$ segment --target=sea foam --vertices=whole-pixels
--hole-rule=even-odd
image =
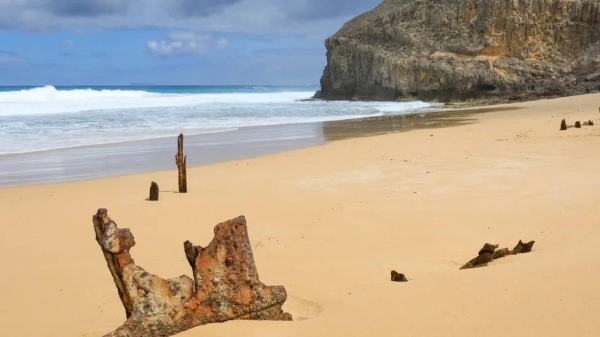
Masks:
[[[342,101],[328,102],[316,100],[306,101],[302,100],[312,96],[314,88],[295,88],[254,86],[230,88],[226,87],[217,93],[214,87],[209,90],[202,87],[183,90],[164,87],[163,92],[155,87],[119,88],[78,88],[58,89],[52,86],[0,92],[0,154],[31,152],[77,146],[93,145],[176,136],[180,131],[189,135],[222,132],[231,132],[243,127],[318,122],[412,112],[431,106],[423,102],[354,102]]]
[[[206,93],[184,94],[158,93],[136,90],[108,90],[80,89],[58,90],[52,86],[46,86],[37,88],[16,91],[0,92],[0,116],[27,115],[62,113],[119,109],[128,109],[152,107],[172,107],[207,104],[225,103],[227,104],[240,103],[279,103],[288,102],[309,97],[309,92],[244,93]]]

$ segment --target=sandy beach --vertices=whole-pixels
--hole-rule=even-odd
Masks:
[[[122,324],[126,316],[94,235],[91,219],[98,208],[104,207],[121,228],[130,228],[138,242],[131,252],[137,264],[164,278],[191,273],[181,245],[186,240],[205,246],[212,238],[214,224],[245,214],[260,280],[267,285],[284,285],[289,295],[284,309],[293,315],[294,322],[238,321],[203,326],[184,332],[180,336],[413,336],[426,337],[503,336],[516,333],[531,336],[597,336],[600,330],[600,247],[600,152],[600,94],[496,106],[491,112],[468,114],[468,121],[451,125],[364,137],[344,137],[316,146],[252,158],[188,168],[188,194],[177,194],[177,169],[93,180],[0,188],[1,234],[0,327],[4,336],[102,336]],[[458,270],[487,242],[511,248],[520,240],[536,240],[532,253],[506,257],[480,269]],[[593,120],[596,126],[558,131],[563,117],[570,123]],[[147,202],[149,181],[156,181],[161,188],[160,202]],[[405,273],[410,282],[396,283],[389,281],[391,269]]]

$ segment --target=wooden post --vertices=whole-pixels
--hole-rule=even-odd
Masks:
[[[581,128],[581,122],[580,121],[576,121],[575,124],[575,128]]]
[[[178,151],[175,157],[175,161],[178,168],[178,179],[179,193],[187,193],[187,185],[186,166],[186,162],[187,156],[184,156],[183,151],[183,134],[178,135]]]
[[[561,122],[560,130],[562,131],[567,130],[567,126],[566,121],[564,118]]]
[[[159,187],[156,182],[152,181],[151,183],[149,195],[149,200],[152,201],[158,201],[159,199]]]

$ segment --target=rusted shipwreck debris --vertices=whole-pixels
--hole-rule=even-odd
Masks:
[[[468,269],[484,265],[496,259],[504,257],[508,255],[515,255],[523,253],[527,253],[531,251],[535,241],[532,241],[525,243],[519,240],[519,242],[512,251],[507,248],[498,249],[498,244],[494,245],[487,243],[479,250],[478,256],[468,262],[463,266],[459,269]]]
[[[151,183],[149,194],[149,199],[147,200],[154,201],[158,201],[159,199],[159,187],[157,183],[153,181]]]
[[[175,156],[175,161],[178,168],[178,181],[179,193],[187,193],[187,175],[186,170],[187,156],[183,154],[183,147],[184,135],[180,134],[178,137],[178,151]]]
[[[408,282],[408,280],[404,274],[402,273],[398,273],[397,271],[393,270],[391,272],[391,281],[396,282]]]
[[[195,246],[189,241],[184,242],[185,255],[192,268],[193,279],[187,276],[166,280],[151,274],[135,264],[129,252],[136,243],[130,229],[119,229],[114,221],[109,218],[106,209],[99,209],[93,220],[96,237],[106,260],[125,310],[127,319],[124,324],[106,336],[117,337],[158,336],[156,337],[170,336],[200,325],[237,319],[270,320],[292,320],[291,315],[282,311],[281,307],[288,297],[283,286],[266,286],[260,282],[254,261],[244,217],[239,217],[219,224],[214,228],[215,236],[213,240],[206,248]]]

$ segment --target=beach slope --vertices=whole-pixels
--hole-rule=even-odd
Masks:
[[[318,146],[245,160],[227,162],[187,169],[189,194],[178,194],[176,170],[78,182],[5,188],[0,189],[1,224],[0,229],[0,298],[1,335],[11,336],[100,336],[113,330],[126,318],[107,266],[93,235],[92,215],[103,206],[121,228],[130,228],[138,244],[130,252],[138,265],[163,278],[192,275],[181,244],[187,239],[204,246],[212,239],[214,224],[244,214],[261,282],[270,285],[284,285],[289,296],[284,308],[294,316],[295,322],[236,321],[199,327],[180,334],[187,337],[234,336],[499,336],[514,333],[533,336],[597,336],[600,326],[600,247],[600,151],[600,94],[515,104],[510,109],[471,115],[468,121],[453,126],[339,140]],[[486,242],[512,248],[520,239],[537,241],[531,253],[506,257],[477,269],[459,270]],[[596,126],[558,131],[562,118],[572,125],[577,120],[595,120]],[[151,180],[161,187],[160,202],[146,202]],[[392,268],[407,275],[409,283],[394,283],[389,280]]]

